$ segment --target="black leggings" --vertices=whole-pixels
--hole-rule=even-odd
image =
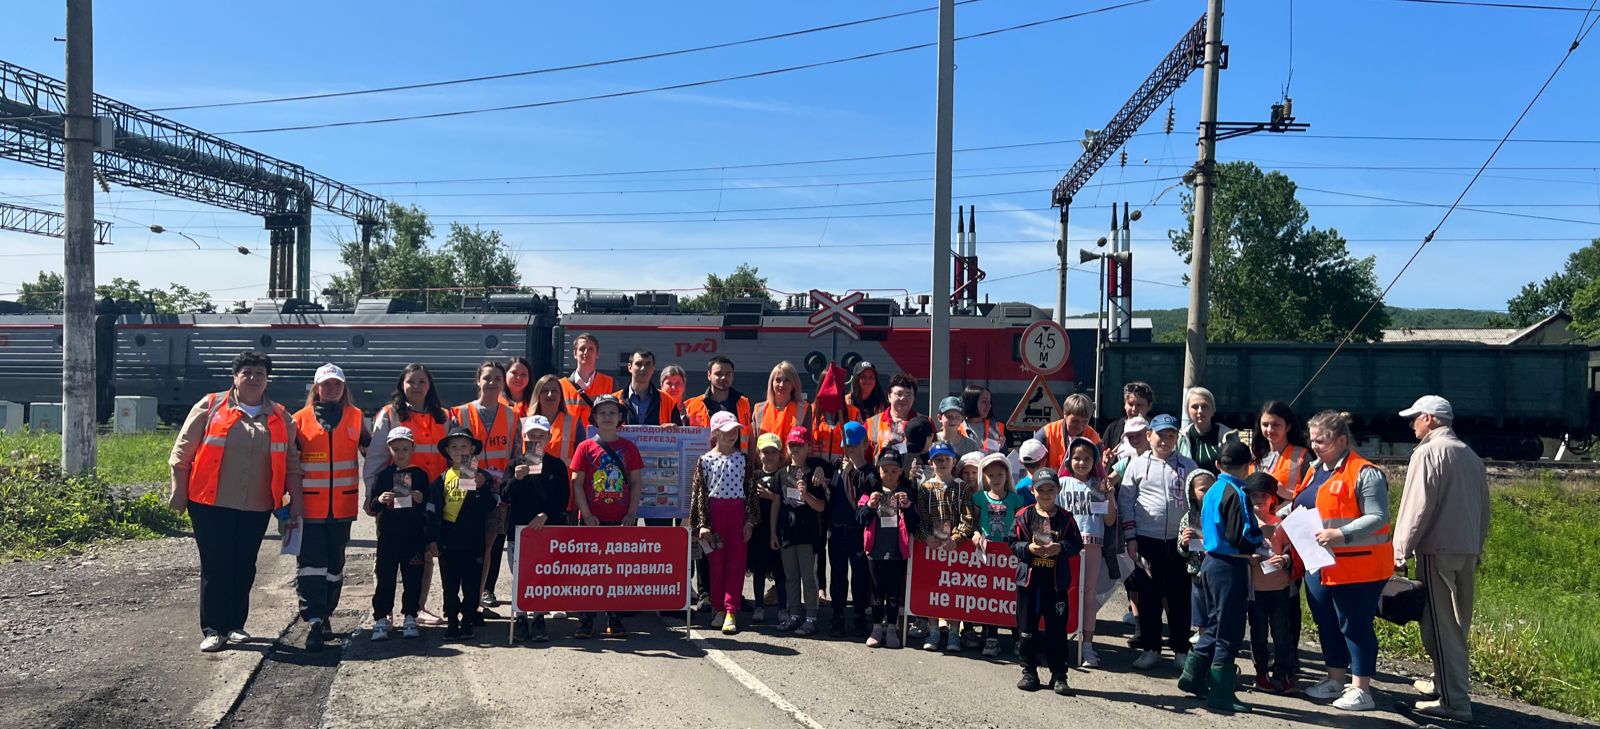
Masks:
[[[1030,575],[1029,586],[1018,586],[1016,615],[1017,615],[1022,664],[1025,669],[1038,669],[1038,654],[1042,651],[1046,656],[1047,665],[1052,673],[1064,675],[1066,671],[1069,642],[1067,626],[1069,615],[1067,593],[1056,589],[1051,574],[1046,573]],[[1042,635],[1037,625],[1042,617],[1044,627]]]
[[[374,619],[391,617],[393,608],[397,575],[403,586],[401,596],[401,615],[414,617],[419,612],[422,583],[422,576],[424,556],[418,545],[401,543],[392,545],[383,544],[380,538],[376,556],[376,584],[372,601]]]
[[[482,540],[463,540],[465,544],[447,544],[442,550],[439,559],[445,617],[452,623],[470,624],[480,611],[480,593],[478,588],[483,566],[483,553]],[[441,538],[448,540],[450,531],[446,528]]]
[[[502,566],[502,561],[508,539],[504,533],[496,536],[489,552],[489,560],[486,565],[487,575],[484,589],[492,593],[496,591],[496,585],[499,579]]]
[[[221,633],[244,628],[248,617],[250,594],[256,574],[257,557],[271,515],[269,511],[253,512],[191,502],[187,506],[200,559],[200,627]]]
[[[904,560],[896,559],[868,559],[868,565],[873,584],[872,591],[875,616],[879,624],[890,625],[898,623],[901,598],[904,592],[906,572],[906,564]]]

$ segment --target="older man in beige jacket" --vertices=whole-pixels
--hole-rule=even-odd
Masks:
[[[1472,718],[1469,690],[1468,636],[1473,608],[1476,566],[1489,530],[1490,508],[1486,474],[1482,460],[1457,437],[1451,425],[1454,419],[1452,405],[1442,397],[1427,394],[1399,414],[1410,419],[1420,444],[1412,454],[1394,532],[1394,555],[1401,571],[1408,556],[1418,558],[1418,578],[1426,585],[1430,601],[1421,621],[1421,637],[1435,669],[1432,688],[1419,680],[1418,688],[1426,693],[1438,692],[1437,698],[1416,703],[1417,714],[1466,721]]]

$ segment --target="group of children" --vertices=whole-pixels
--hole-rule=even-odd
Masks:
[[[1096,667],[1094,616],[1117,582],[1136,573],[1144,578],[1138,602],[1158,617],[1136,640],[1147,668],[1161,644],[1160,611],[1177,618],[1162,564],[1182,569],[1184,633],[1170,626],[1184,689],[1207,694],[1218,708],[1239,709],[1230,671],[1248,614],[1258,688],[1282,692],[1294,690],[1297,623],[1286,547],[1274,532],[1279,487],[1267,473],[1250,473],[1250,450],[1234,441],[1220,447],[1217,475],[1174,452],[1175,417],[1126,418],[1119,441],[1104,447],[1070,398],[1059,468],[1049,467],[1050,449],[1042,440],[1027,440],[1013,457],[964,434],[957,400],[940,402],[940,428],[897,435],[898,442],[874,449],[865,424],[852,420],[839,427],[843,455],[833,462],[812,456],[807,428],[752,435],[731,411],[711,415],[709,450],[694,462],[688,520],[704,593],[724,634],[738,633],[745,573],[755,575],[755,622],[764,622],[764,583],[771,576],[778,596],[778,630],[805,637],[820,632],[818,552],[826,548],[832,577],[831,634],[844,636],[847,617],[869,647],[900,648],[907,562],[917,541],[931,545],[1005,543],[1018,561],[1015,648],[1024,669],[1018,688],[1068,693],[1069,622],[1078,609],[1081,666]],[[599,434],[578,444],[570,465],[546,450],[552,423],[540,414],[517,419],[522,455],[484,465],[485,441],[455,421],[437,445],[445,467],[434,477],[414,463],[416,440],[409,427],[390,427],[385,438],[390,463],[369,480],[367,510],[378,517],[377,584],[373,600],[373,640],[388,639],[396,584],[401,581],[402,636],[416,638],[428,562],[437,557],[443,587],[447,639],[469,638],[484,619],[478,600],[484,583],[491,514],[514,526],[636,523],[640,461],[637,449],[619,434],[624,405],[610,395],[593,399],[589,417]],[[906,629],[930,650],[980,649],[985,657],[1000,655],[998,628],[910,619]],[[546,641],[545,616],[514,613],[514,640]],[[575,638],[593,637],[595,614],[583,614]],[[626,637],[619,615],[610,615],[603,634]],[[1158,503],[1170,491],[1186,503],[1172,509]],[[1074,555],[1084,560],[1081,574],[1067,566]],[[1051,670],[1048,684],[1038,676],[1041,664]],[[1189,628],[1199,631],[1190,651]],[[1076,583],[1077,604],[1067,598]]]

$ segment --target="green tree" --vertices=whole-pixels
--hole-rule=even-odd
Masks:
[[[735,271],[724,277],[708,272],[703,293],[680,304],[681,310],[695,312],[717,312],[722,301],[737,299],[756,299],[776,303],[767,290],[767,278],[758,276],[759,269],[746,263],[740,263]]]
[[[192,290],[185,286],[173,283],[165,289],[154,288],[144,289],[137,280],[114,277],[110,284],[95,287],[97,297],[132,301],[145,303],[147,312],[156,314],[215,313],[215,307],[206,293]]]
[[[384,219],[374,231],[368,258],[363,263],[360,241],[340,242],[340,259],[351,271],[333,278],[331,287],[353,300],[358,294],[383,293],[446,309],[459,305],[459,297],[450,295],[430,295],[423,292],[427,289],[453,289],[520,285],[520,274],[499,232],[452,223],[444,245],[437,250],[430,248],[434,229],[425,212],[413,205],[404,207],[392,203],[386,208]],[[367,291],[361,291],[359,270],[364,263],[367,271]]]
[[[31,309],[49,312],[61,312],[63,308],[64,279],[60,273],[39,271],[36,282],[22,282],[17,302]]]
[[[1562,270],[1545,278],[1543,282],[1526,284],[1518,294],[1507,302],[1509,317],[1514,325],[1520,327],[1529,326],[1555,313],[1567,313],[1573,317],[1572,332],[1582,339],[1600,338],[1600,237],[1583,248],[1569,255]]]
[[[1265,173],[1250,161],[1218,164],[1218,183],[1213,200],[1209,336],[1212,341],[1336,341],[1345,335],[1380,296],[1373,257],[1358,259],[1349,254],[1345,240],[1334,230],[1308,227],[1309,213],[1296,198],[1296,184],[1280,172]],[[1386,308],[1379,305],[1353,333],[1353,341],[1379,341],[1390,316]],[[1190,261],[1191,237],[1188,228],[1168,231],[1173,249]],[[1193,196],[1185,193],[1181,207],[1192,227]]]

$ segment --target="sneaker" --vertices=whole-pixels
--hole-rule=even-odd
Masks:
[[[776,627],[778,631],[787,632],[795,630],[802,624],[802,619],[797,616],[789,616],[782,619]]]
[[[375,620],[371,631],[371,641],[385,641],[389,638],[389,634],[391,626],[390,620],[386,617]]]
[[[402,637],[408,639],[414,639],[420,637],[420,631],[418,625],[417,616],[406,616],[403,624]]]
[[[1052,675],[1050,686],[1051,690],[1058,695],[1065,696],[1071,695],[1071,690],[1068,684],[1065,672]]]
[[[475,638],[475,632],[473,626],[470,622],[468,622],[461,625],[459,633],[459,638],[462,640],[471,640]]]
[[[1139,670],[1147,670],[1155,666],[1159,661],[1159,654],[1155,651],[1145,650],[1133,661],[1132,668]]]
[[[235,629],[227,632],[226,636],[229,642],[246,642],[251,640],[252,636],[247,632],[242,629]]]
[[[938,651],[941,647],[941,637],[940,633],[936,631],[932,631],[925,637],[922,649],[926,651]]]
[[[1352,685],[1346,687],[1342,695],[1332,703],[1334,708],[1346,711],[1370,711],[1376,707],[1371,692]]]
[[[777,587],[775,584],[768,587],[763,597],[762,604],[774,606],[778,604]]]
[[[553,611],[546,614],[546,619],[556,619],[554,620],[566,619],[569,615],[564,611]]]
[[[1424,716],[1446,719],[1461,722],[1473,722],[1473,713],[1470,708],[1464,710],[1460,710],[1445,706],[1441,700],[1427,700],[1416,702],[1412,707],[1414,712]]]
[[[733,635],[739,633],[735,614],[731,612],[725,614],[721,628],[721,632],[725,635]]]
[[[765,611],[764,607],[759,606],[754,608],[751,619],[753,624],[762,624],[765,620]]]
[[[323,621],[314,619],[310,625],[305,643],[305,649],[309,652],[319,652],[324,648],[326,640],[323,627],[325,624]]]
[[[455,640],[460,638],[462,634],[460,623],[452,619],[447,622],[447,626],[443,636],[445,640]]]
[[[917,619],[910,622],[907,633],[910,637],[917,638],[922,638],[928,635],[930,631],[927,620]]]
[[[778,625],[781,626],[788,623],[793,620],[797,626],[800,619],[799,616],[793,615],[786,611],[780,610],[777,615]]]
[[[548,642],[549,639],[546,627],[545,620],[541,616],[534,619],[532,623],[530,641],[536,643],[541,643]]]
[[[1083,643],[1081,650],[1082,654],[1081,659],[1081,666],[1088,668],[1097,668],[1101,666],[1100,659],[1095,651],[1092,643]]]
[[[960,644],[962,649],[970,650],[979,648],[983,643],[983,639],[976,630],[969,628],[965,628],[961,631],[960,638]]]
[[[1000,652],[1000,642],[998,638],[989,638],[984,640],[981,655],[988,657],[997,657]]]
[[[200,651],[204,653],[209,653],[218,652],[222,650],[226,647],[227,639],[224,635],[211,630],[206,630],[203,639],[200,644]]]
[[[322,635],[325,640],[330,640],[337,637],[335,632],[331,625],[331,620],[325,618],[312,621],[315,623],[320,623]]]
[[[898,649],[902,648],[902,640],[897,626],[890,625],[885,627],[886,631],[884,644],[886,648],[894,649]]]
[[[876,648],[885,645],[886,631],[885,626],[880,624],[873,627],[869,636],[866,641],[866,645],[870,648]]]
[[[1280,695],[1289,696],[1297,694],[1298,690],[1295,679],[1291,677],[1281,676],[1273,679],[1273,692]]]
[[[592,614],[587,614],[581,619],[579,628],[574,633],[574,637],[580,639],[589,639],[593,637],[593,619]]]
[[[604,637],[608,638],[619,639],[627,638],[630,634],[618,617],[613,616],[609,619],[608,624],[604,632]]]
[[[531,631],[528,619],[519,615],[513,620],[512,642],[525,642],[531,640]]]
[[[434,627],[445,625],[446,621],[426,609],[421,609],[417,616],[417,621],[419,625]]]
[[[1036,669],[1028,668],[1024,668],[1022,672],[1022,676],[1018,681],[1016,685],[1018,689],[1031,692],[1041,689],[1041,683]]]
[[[490,608],[499,606],[500,602],[494,592],[485,589],[481,596],[481,605]]]
[[[1277,683],[1265,673],[1257,672],[1254,679],[1254,685],[1257,690],[1277,693]]]
[[[1200,631],[1194,631],[1188,639],[1188,643],[1192,646],[1197,644],[1199,640],[1201,635]]]
[[[1429,699],[1435,699],[1439,698],[1434,680],[1428,679],[1416,679],[1412,684],[1414,689],[1420,694]]]
[[[1136,625],[1137,620],[1131,610],[1127,610],[1121,620],[1121,622],[1126,625]]]
[[[693,612],[702,613],[711,611],[712,607],[711,602],[708,596],[701,596],[695,603],[693,607]]]
[[[1305,692],[1308,698],[1323,700],[1341,698],[1347,685],[1341,681],[1337,681],[1330,678],[1326,678],[1308,687]]]
[[[805,619],[795,630],[795,635],[802,637],[811,636],[817,632],[817,627],[814,619]]]
[[[962,643],[960,635],[956,632],[952,632],[947,638],[945,648],[945,652],[950,653],[957,653],[961,651],[962,647]]]

